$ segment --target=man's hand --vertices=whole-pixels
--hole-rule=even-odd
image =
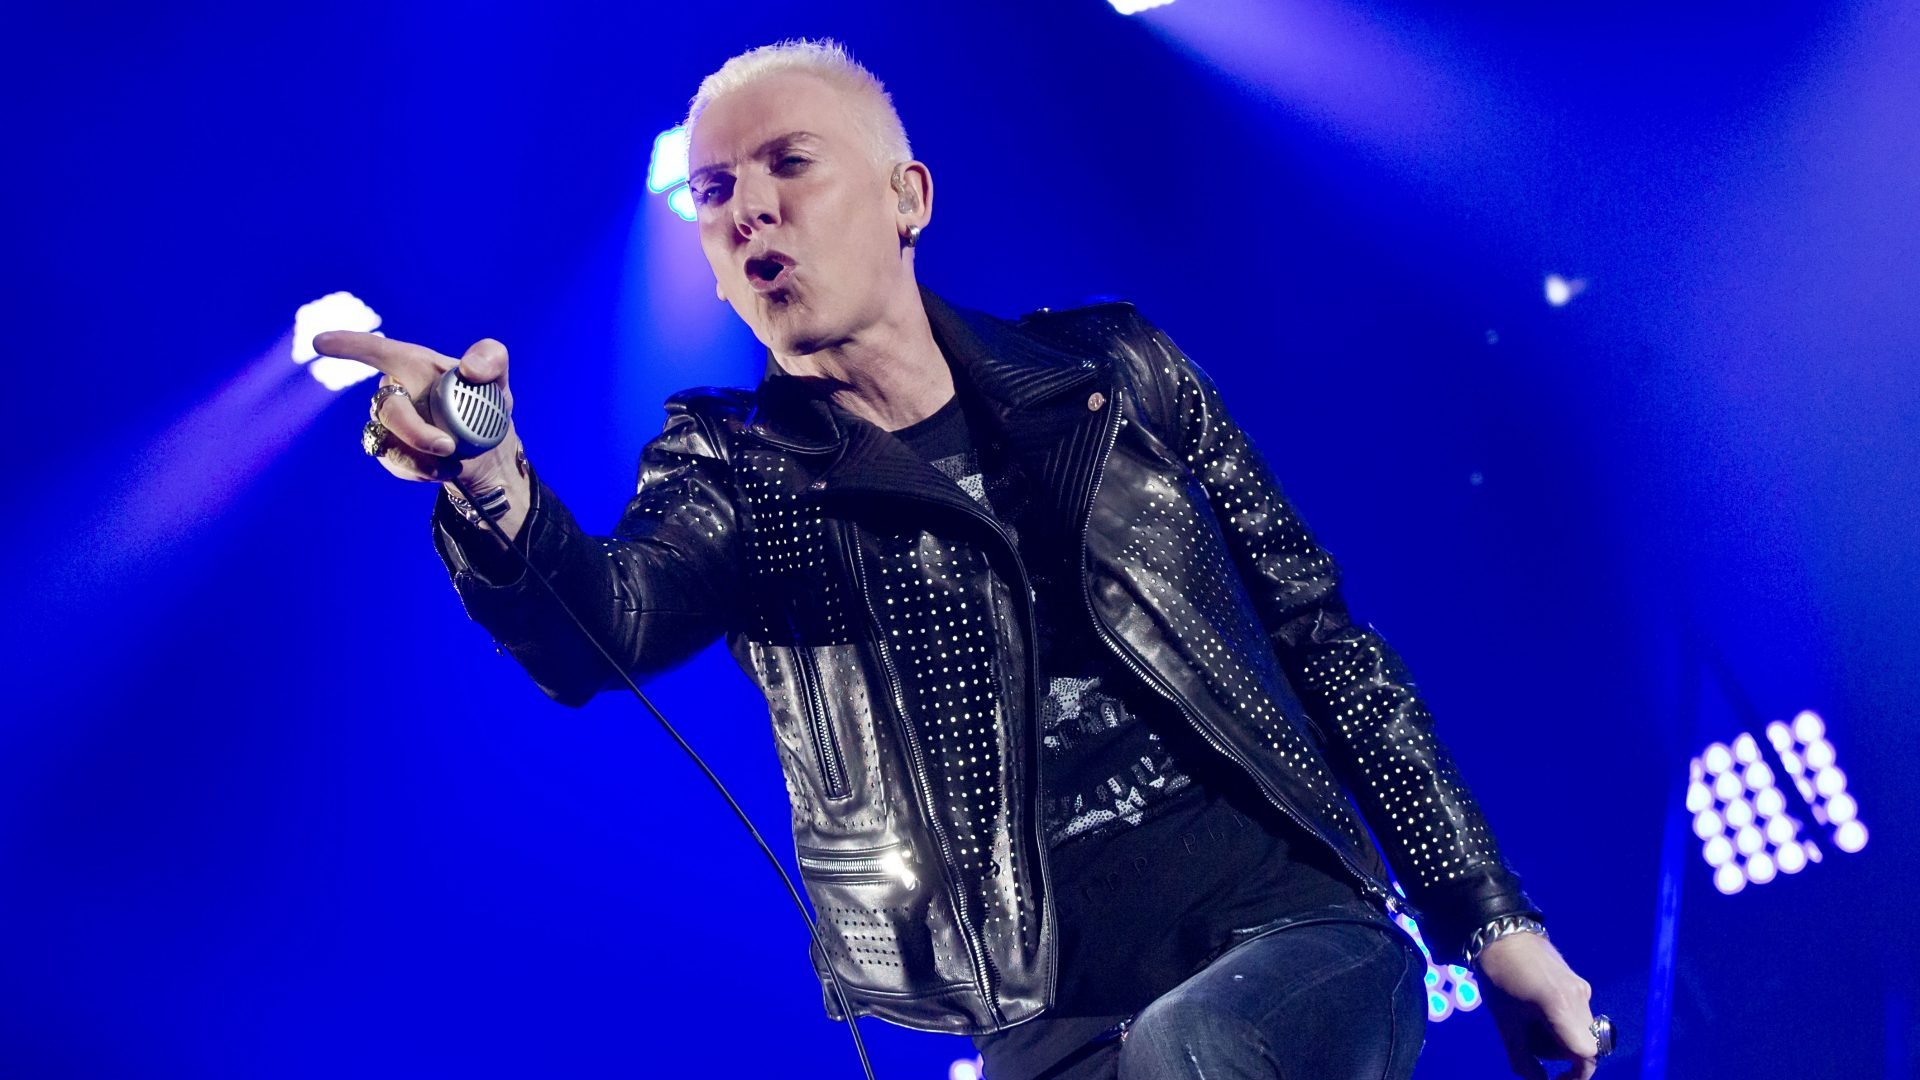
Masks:
[[[336,331],[315,335],[314,347],[320,354],[359,360],[384,372],[379,385],[399,384],[408,394],[388,396],[376,419],[393,434],[388,449],[378,460],[390,473],[407,480],[447,482],[452,494],[460,494],[450,483],[457,478],[478,494],[505,486],[511,506],[500,522],[509,539],[517,534],[531,499],[530,482],[515,465],[521,441],[512,426],[499,446],[462,462],[447,457],[453,451],[453,439],[429,423],[413,403],[422,397],[439,373],[457,367],[470,382],[500,382],[509,414],[513,407],[513,395],[507,383],[508,357],[506,347],[494,339],[481,339],[457,360],[422,346],[367,333]]]
[[[1586,1080],[1595,1073],[1599,1049],[1591,1030],[1590,985],[1571,970],[1548,939],[1538,934],[1520,933],[1496,939],[1477,955],[1476,966],[1515,1074],[1528,1080],[1546,1080],[1547,1074],[1541,1059],[1570,1061],[1573,1065],[1562,1080]]]

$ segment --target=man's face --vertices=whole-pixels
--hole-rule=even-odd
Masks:
[[[874,161],[851,94],[814,75],[784,71],[717,98],[700,114],[691,137],[690,164],[702,247],[724,297],[763,343],[779,355],[797,356],[843,343],[879,320],[911,279],[899,245],[898,195],[889,185],[888,170]]]

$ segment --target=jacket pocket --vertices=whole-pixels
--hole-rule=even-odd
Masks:
[[[851,793],[844,758],[826,706],[820,678],[812,656],[804,647],[796,647],[794,651],[802,701],[815,750],[824,791],[828,799],[843,799]]]

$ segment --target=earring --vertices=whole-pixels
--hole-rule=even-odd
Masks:
[[[910,225],[907,230],[905,236],[905,242],[908,247],[915,247],[922,232],[922,227],[918,225]]]

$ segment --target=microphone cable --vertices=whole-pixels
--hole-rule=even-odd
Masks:
[[[811,941],[820,951],[838,1003],[858,1055],[865,1080],[876,1080],[853,1009],[849,1007],[845,991],[818,927],[793,880],[755,825],[715,772],[643,692],[628,672],[577,616],[546,577],[537,570],[526,553],[506,535],[496,516],[477,499],[464,480],[453,481],[469,504],[478,511],[493,536],[517,555],[529,575],[537,579],[582,635],[685,754],[717,790],[777,874],[808,929]]]

